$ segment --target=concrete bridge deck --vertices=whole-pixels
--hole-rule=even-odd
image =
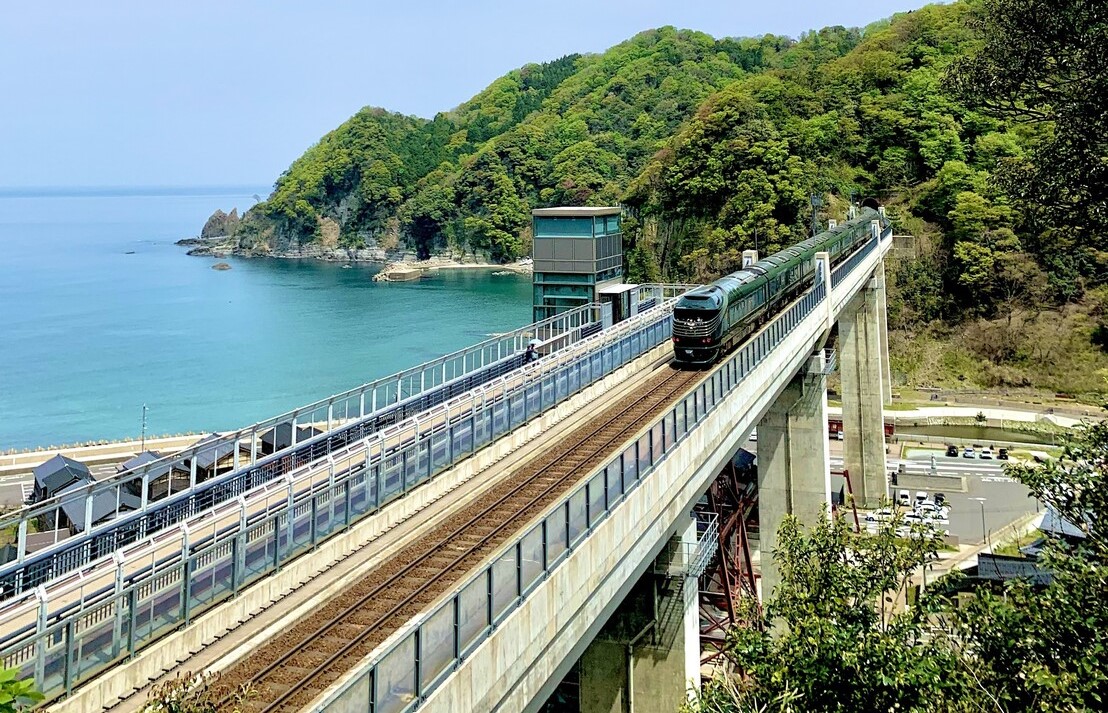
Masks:
[[[711,372],[710,377],[632,439],[604,467],[583,476],[580,486],[534,521],[527,533],[493,557],[451,594],[397,632],[309,707],[314,711],[376,711],[443,710],[504,711],[537,710],[674,536],[697,549],[689,510],[757,424],[764,465],[762,489],[779,491],[763,498],[763,549],[772,547],[765,536],[786,513],[817,506],[829,496],[823,344],[839,316],[865,317],[843,331],[845,369],[854,370],[855,389],[865,392],[862,404],[850,403],[856,430],[876,417],[876,437],[881,440],[882,366],[879,315],[868,298],[859,306],[854,297],[883,285],[879,278],[892,233],[874,224],[874,237],[832,273],[824,255],[819,282]],[[862,460],[871,498],[885,488],[884,441],[874,450],[872,438],[855,445],[854,460]],[[676,707],[686,687],[699,685],[699,649],[692,655],[689,645],[672,657],[677,678],[670,681]],[[512,566],[509,582],[504,562],[527,563],[531,576],[521,580]],[[483,609],[489,613],[476,630],[468,619]],[[685,608],[682,631],[696,630]],[[796,437],[804,432],[818,432],[818,439]],[[655,701],[657,710],[667,709],[668,701]],[[461,628],[461,612],[466,612],[468,626]],[[696,577],[691,565],[684,576]]]

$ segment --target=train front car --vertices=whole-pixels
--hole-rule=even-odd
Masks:
[[[673,344],[675,359],[678,364],[698,367],[712,364],[718,358],[722,333],[722,322],[726,299],[722,291],[713,284],[695,289],[682,296],[674,308],[673,317]]]

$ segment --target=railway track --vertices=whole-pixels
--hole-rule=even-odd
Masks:
[[[424,609],[596,466],[640,428],[645,420],[664,408],[705,374],[667,368],[646,383],[635,401],[612,406],[569,434],[559,445],[519,468],[507,490],[491,491],[442,523],[435,534],[405,548],[350,588],[327,601],[280,636],[267,643],[221,674],[214,690],[221,710],[229,710],[235,702],[234,692],[248,685],[253,696],[242,704],[244,710],[262,713],[300,709],[342,676],[409,619]]]

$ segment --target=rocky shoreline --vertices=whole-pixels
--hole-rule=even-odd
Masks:
[[[327,247],[317,244],[301,246],[294,250],[274,251],[263,249],[243,249],[234,237],[222,235],[186,238],[176,241],[176,245],[188,248],[187,255],[223,259],[229,257],[265,257],[285,259],[310,259],[344,263],[363,262],[384,264],[379,281],[401,281],[403,274],[418,271],[422,273],[444,269],[488,269],[519,274],[531,274],[532,268],[529,258],[521,262],[505,264],[482,262],[468,262],[449,254],[433,256],[425,260],[419,260],[411,252],[373,248],[355,248]]]

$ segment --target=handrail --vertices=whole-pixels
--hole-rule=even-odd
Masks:
[[[820,280],[781,312],[734,353],[713,369],[712,374],[674,407],[647,425],[620,453],[589,472],[582,483],[545,510],[532,527],[498,550],[480,570],[464,578],[436,607],[417,614],[409,624],[386,639],[356,675],[345,675],[341,685],[331,688],[315,710],[325,713],[356,708],[414,711],[526,598],[627,496],[696,428],[773,350],[833,294],[833,287]],[[879,231],[840,265],[839,283],[886,239],[885,231]],[[497,573],[497,565],[504,559],[516,563],[506,577]],[[518,564],[529,558],[537,563],[533,571],[525,578]],[[480,619],[478,628],[470,620],[475,612]],[[572,503],[577,499],[584,508],[573,509]],[[704,560],[700,556],[690,573]],[[382,678],[388,685],[377,685]]]
[[[39,587],[0,604],[0,624],[4,629],[3,663],[32,668],[40,685],[54,695],[112,662],[114,656],[98,657],[91,667],[82,659],[64,667],[65,680],[48,679],[47,650],[62,652],[63,658],[89,656],[89,648],[69,645],[73,637],[90,636],[114,618],[119,635],[96,641],[132,654],[171,624],[136,629],[135,615],[150,598],[173,592],[180,609],[171,609],[171,622],[185,621],[230,595],[231,583],[236,591],[336,530],[350,525],[355,504],[361,502],[359,518],[368,515],[486,442],[552,407],[650,348],[668,340],[668,315],[674,299],[492,382],[387,429],[275,481],[265,483],[234,501],[229,501],[69,575],[49,586]],[[190,605],[201,584],[192,585],[194,574],[224,563],[231,556],[230,579],[223,592]],[[258,542],[269,542],[279,531],[283,542],[260,567],[245,559]],[[414,464],[426,469],[409,480],[408,466]],[[308,540],[297,523],[312,523]],[[477,437],[477,412],[487,428]],[[469,434],[469,445],[459,445],[460,434]],[[408,452],[424,454],[425,460],[407,458]],[[406,443],[403,451],[392,450],[393,444]],[[261,519],[249,519],[252,512],[261,513]],[[322,516],[327,524],[316,530]],[[336,506],[339,494],[346,500]]]
[[[137,469],[111,475],[95,483],[94,492],[100,492],[139,478],[148,473],[162,471],[165,467],[182,462],[202,453],[237,443],[247,436],[255,437],[270,428],[289,423],[295,423],[298,416],[317,412],[338,402],[372,393],[382,387],[403,384],[406,379],[426,373],[429,368],[438,367],[508,341],[520,342],[533,334],[541,334],[559,324],[575,324],[574,328],[599,320],[599,303],[590,303],[498,336],[491,337],[479,343],[445,355],[420,365],[403,370],[239,429],[221,434],[200,448],[194,446],[143,465]],[[20,510],[0,516],[0,529],[17,525],[19,521],[56,510],[64,496],[53,496],[40,502],[23,506]],[[381,406],[393,405],[402,401],[398,390],[392,400]],[[295,427],[292,433],[293,445],[300,445],[308,441],[295,441]],[[521,350],[524,346],[520,343],[514,349]],[[418,392],[408,394],[406,398],[414,397]],[[258,460],[251,460],[250,465],[256,464]],[[575,325],[578,319],[586,320]],[[432,385],[442,385],[446,380]],[[360,417],[370,415],[363,412]]]

